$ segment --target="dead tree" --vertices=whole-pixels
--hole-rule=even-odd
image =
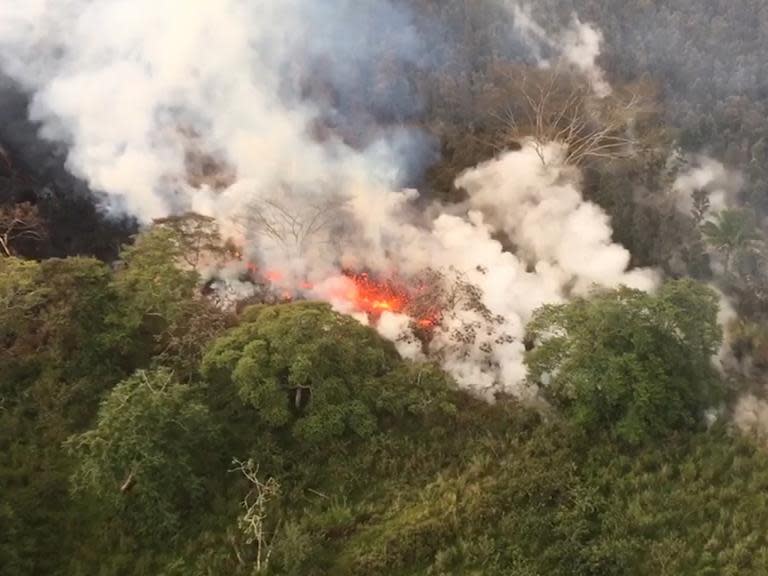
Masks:
[[[573,165],[579,165],[590,159],[615,159],[627,157],[637,147],[637,140],[632,133],[632,123],[639,110],[640,98],[636,93],[625,96],[615,95],[595,101],[589,83],[558,68],[544,72],[521,71],[516,74],[513,81],[518,93],[502,113],[498,115],[501,126],[499,140],[502,148],[514,147],[525,141],[531,142],[542,163],[546,163],[545,152],[547,144],[560,143],[566,147],[566,162]]]
[[[273,549],[274,541],[277,530],[273,530],[271,536],[268,527],[268,512],[269,504],[280,495],[280,484],[276,479],[271,477],[263,481],[259,476],[259,467],[251,460],[243,462],[237,459],[233,459],[234,468],[230,471],[239,471],[249,483],[251,487],[241,504],[243,511],[238,521],[238,525],[248,544],[255,544],[255,564],[256,574],[267,570]],[[238,547],[234,547],[240,564],[244,564],[244,558]]]
[[[493,313],[484,303],[484,294],[481,288],[471,282],[465,274],[451,267],[446,270],[427,269],[415,281],[417,288],[412,294],[406,311],[411,317],[416,319],[412,328],[417,338],[421,341],[424,353],[429,351],[433,357],[442,358],[449,356],[457,357],[468,355],[475,346],[484,354],[490,358],[493,352],[491,343],[500,344],[512,342],[511,337],[503,330],[504,318]],[[450,330],[447,338],[443,338],[441,348],[436,350],[433,345],[434,330]],[[484,275],[488,271],[479,266],[476,271]]]
[[[269,198],[252,202],[248,207],[241,223],[249,233],[260,235],[282,246],[288,251],[296,255],[304,254],[311,243],[328,243],[330,230],[337,225],[344,209],[345,202],[339,198],[326,198],[315,200],[309,197],[299,197],[287,192],[283,199]]]
[[[126,494],[130,492],[136,484],[136,479],[135,470],[131,470],[126,478],[122,483],[119,489],[122,494]]]
[[[13,246],[15,242],[26,240],[41,242],[45,236],[44,228],[36,207],[26,202],[0,209],[0,253],[6,257],[11,257],[14,252]]]

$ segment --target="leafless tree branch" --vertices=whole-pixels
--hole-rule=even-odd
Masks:
[[[277,533],[276,528],[270,537],[267,529],[268,511],[268,504],[280,494],[280,484],[275,478],[261,479],[259,475],[259,468],[252,460],[242,461],[235,458],[233,461],[234,467],[231,471],[236,471],[241,473],[251,486],[241,505],[243,512],[238,521],[238,525],[248,544],[255,544],[256,548],[256,573],[267,571],[273,549],[274,539]],[[242,556],[236,546],[237,559],[242,563]]]
[[[564,73],[557,67],[542,76],[538,74],[531,79],[528,72],[522,72],[515,82],[519,94],[501,117],[501,147],[508,147],[511,143],[531,142],[542,163],[546,163],[545,150],[548,144],[558,142],[566,146],[566,162],[575,165],[579,165],[590,159],[616,159],[626,157],[636,149],[637,141],[631,134],[630,126],[640,102],[638,94],[631,94],[625,100],[615,96],[594,104],[589,84]]]

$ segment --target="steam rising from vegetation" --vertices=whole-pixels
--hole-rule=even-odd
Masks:
[[[324,287],[347,268],[416,275],[425,269],[452,270],[480,289],[484,315],[468,309],[445,315],[424,352],[437,356],[462,385],[487,393],[498,390],[523,396],[525,325],[536,307],[588,292],[593,286],[614,287],[624,284],[650,290],[656,281],[650,271],[629,271],[629,252],[612,242],[607,214],[581,197],[579,171],[566,165],[564,147],[556,142],[528,144],[464,173],[455,183],[469,192],[468,209],[435,206],[428,218],[415,213],[416,191],[400,189],[431,158],[429,138],[403,123],[419,105],[405,83],[401,90],[375,94],[364,115],[353,107],[359,83],[374,80],[387,61],[404,70],[434,65],[424,57],[427,39],[414,30],[415,15],[388,2],[376,3],[373,13],[356,3],[340,0],[322,4],[299,0],[255,4],[238,0],[215,3],[141,0],[128,6],[119,1],[58,3],[40,0],[34,8],[15,0],[0,7],[0,61],[5,69],[34,93],[31,115],[43,124],[43,135],[70,143],[69,167],[93,187],[113,195],[125,208],[145,221],[188,209],[218,218],[224,231],[236,236],[249,260],[279,271],[294,283],[311,282],[313,295],[344,305]],[[571,27],[552,39],[531,19],[527,10],[513,5],[515,24],[537,54],[544,48],[585,76],[599,98],[611,93],[596,62],[601,35],[574,16]],[[388,319],[381,330],[391,336],[395,325],[405,327],[394,340],[414,342],[407,320]],[[456,334],[469,329],[472,336],[457,347]],[[400,349],[421,354],[413,344]]]
[[[768,135],[761,38],[766,12],[752,0],[666,3],[572,0],[0,0],[0,495],[0,572],[14,574],[280,574],[284,576],[446,574],[589,576],[597,574],[764,574],[768,559],[768,459],[768,235]]]
[[[602,98],[611,94],[612,88],[605,78],[605,74],[596,61],[600,54],[600,46],[603,40],[602,33],[591,25],[582,22],[577,14],[573,14],[570,26],[553,37],[532,17],[530,5],[507,0],[507,4],[513,13],[515,26],[532,46],[539,65],[546,68],[563,62],[571,65],[584,74],[589,81],[596,96]],[[553,53],[556,57],[554,64],[551,58],[544,54]]]

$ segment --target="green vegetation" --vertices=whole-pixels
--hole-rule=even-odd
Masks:
[[[159,226],[138,239],[115,272],[94,260],[0,261],[2,404],[0,408],[0,555],[4,574],[99,574],[360,575],[470,574],[487,575],[761,574],[768,559],[768,460],[760,450],[722,426],[703,427],[702,412],[715,404],[719,385],[708,359],[720,342],[715,294],[693,281],[670,282],[654,296],[623,289],[540,310],[531,325],[531,336],[540,341],[529,354],[530,378],[541,383],[553,409],[533,410],[504,399],[491,406],[459,392],[436,366],[403,361],[374,331],[317,303],[251,307],[232,318],[207,305],[194,289],[197,278],[185,269],[173,232]],[[194,330],[198,313],[207,319],[208,330]]]
[[[192,213],[159,221],[121,249],[136,223],[101,216],[90,194],[43,166],[11,161],[11,146],[0,147],[0,573],[3,576],[762,576],[768,571],[768,456],[764,446],[734,431],[726,412],[732,383],[712,366],[722,340],[715,283],[734,304],[738,318],[727,330],[736,359],[746,358],[737,384],[762,389],[768,367],[768,5],[754,0],[712,0],[707,2],[544,0],[532,3],[532,16],[558,38],[576,13],[604,33],[600,58],[614,92],[604,99],[571,99],[589,93],[583,78],[522,63],[509,14],[499,2],[408,0],[416,15],[445,36],[444,43],[424,46],[424,62],[382,58],[353,94],[337,94],[322,82],[301,89],[325,100],[335,114],[312,128],[313,136],[346,146],[368,148],[373,135],[350,127],[374,122],[376,136],[407,126],[422,130],[439,144],[440,157],[416,185],[427,199],[463,201],[456,175],[529,137],[543,139],[566,133],[555,129],[564,118],[574,129],[567,157],[582,170],[584,193],[610,216],[616,240],[631,252],[633,265],[657,267],[667,279],[654,295],[622,288],[539,309],[529,326],[527,367],[544,403],[533,408],[499,397],[492,405],[461,392],[437,365],[401,360],[391,342],[319,302],[253,306],[227,314],[202,294],[196,269],[202,253],[224,255],[233,248],[224,244],[212,220]],[[691,214],[681,211],[674,181],[691,167],[683,160],[710,153],[744,181],[725,203],[710,201],[711,188],[691,191]],[[601,158],[584,152],[585,128],[610,137],[632,135],[628,157]],[[419,111],[398,111],[394,94],[409,94]],[[190,135],[189,163],[195,163],[197,138]]]
[[[721,331],[717,321],[718,297],[710,290],[689,280],[666,283],[656,296],[627,288],[558,306],[546,306],[539,310],[529,325],[530,338],[542,341],[527,357],[530,378],[541,385],[552,402],[586,430],[612,429],[622,440],[635,443],[695,424],[707,407],[714,406],[719,380],[710,359],[716,353],[721,342]]]
[[[153,373],[143,371],[113,387],[101,405],[94,429],[68,438],[65,445],[78,464],[72,480],[74,491],[90,493],[99,504],[114,514],[130,519],[131,530],[139,535],[171,536],[178,531],[182,513],[199,504],[204,491],[204,476],[207,463],[202,457],[215,446],[216,430],[207,406],[197,399],[193,387],[175,382],[169,371],[161,370]]]
[[[378,430],[377,415],[423,414],[439,403],[446,392],[444,378],[434,379],[434,369],[423,367],[419,369],[420,390],[413,386],[408,376],[409,365],[400,360],[393,346],[355,320],[332,312],[329,306],[298,302],[292,306],[253,308],[243,315],[241,324],[213,344],[202,365],[203,376],[221,386],[234,386],[240,401],[251,408],[268,429],[286,429],[298,441],[317,445],[350,434],[367,439]],[[430,387],[431,397],[423,397]]]

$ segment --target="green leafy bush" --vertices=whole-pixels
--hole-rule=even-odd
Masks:
[[[718,298],[712,290],[692,280],[668,282],[654,295],[626,288],[577,299],[567,304],[545,306],[537,312],[529,325],[530,339],[538,343],[526,358],[531,381],[539,385],[551,402],[588,430],[610,429],[623,440],[634,443],[681,428],[690,428],[716,399],[718,388],[718,376],[711,360],[721,343],[721,330],[717,322]]]

